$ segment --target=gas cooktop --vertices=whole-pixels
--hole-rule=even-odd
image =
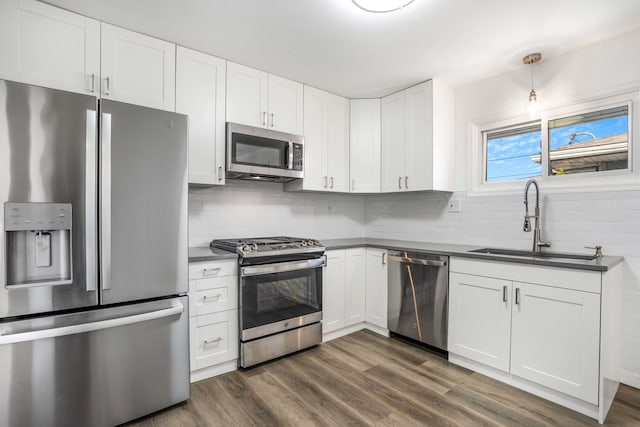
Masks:
[[[243,239],[217,239],[212,241],[210,246],[236,253],[243,257],[259,257],[285,255],[303,253],[324,252],[325,248],[321,243],[314,239],[291,237],[280,236],[276,237],[247,238]]]

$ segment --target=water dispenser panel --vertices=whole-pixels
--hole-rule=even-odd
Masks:
[[[71,204],[61,203],[5,203],[4,207],[5,219],[5,231],[57,230],[70,230],[72,225]]]
[[[72,219],[72,205],[67,203],[5,203],[4,208],[6,287],[51,286],[72,284],[73,280]]]

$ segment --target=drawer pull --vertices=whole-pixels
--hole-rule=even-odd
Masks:
[[[206,345],[211,344],[216,344],[222,341],[222,338],[220,337],[218,337],[212,340],[204,340],[204,344]]]
[[[217,300],[223,295],[221,294],[210,295],[212,296],[204,295],[203,298],[203,302],[204,302],[208,299],[213,299]]]
[[[221,267],[216,267],[218,268],[203,268],[202,273],[204,275],[209,274],[213,274],[221,270]]]
[[[506,285],[504,286],[503,287],[503,302],[507,302],[507,291],[508,289]]]

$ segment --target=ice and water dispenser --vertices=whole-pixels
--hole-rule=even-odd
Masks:
[[[4,204],[6,285],[15,287],[28,286],[47,286],[72,284],[72,205],[67,203],[6,203]]]

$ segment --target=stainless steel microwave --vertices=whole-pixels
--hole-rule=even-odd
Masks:
[[[304,178],[303,161],[303,152],[304,140],[301,136],[260,128],[233,123],[227,123],[226,160],[226,177],[233,179],[247,179],[283,182]]]

